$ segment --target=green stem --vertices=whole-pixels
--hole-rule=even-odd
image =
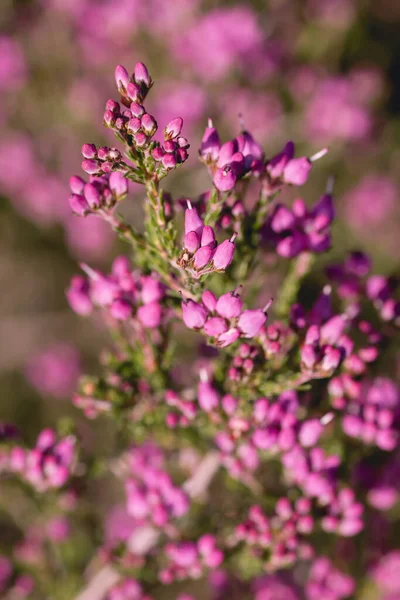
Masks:
[[[279,297],[275,305],[275,312],[278,317],[283,318],[287,318],[291,307],[297,296],[303,280],[310,270],[316,258],[311,253],[305,252],[299,255],[292,263],[291,267],[281,286]]]

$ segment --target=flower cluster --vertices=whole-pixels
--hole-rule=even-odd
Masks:
[[[203,221],[196,208],[192,207],[191,203],[188,199],[185,214],[185,227],[184,246],[183,251],[177,261],[180,266],[187,270],[196,278],[217,271],[224,271],[231,263],[233,259],[235,250],[234,241],[237,234],[217,245],[214,229],[210,226],[205,226]]]
[[[305,589],[307,600],[317,600],[321,598],[326,598],[326,600],[341,600],[350,596],[353,592],[355,588],[355,581],[349,576],[344,574],[333,566],[330,560],[326,557],[319,557],[312,563]]]
[[[163,529],[171,519],[178,518],[184,515],[189,510],[189,500],[187,494],[180,488],[175,486],[165,468],[161,451],[150,444],[131,450],[129,458],[132,475],[126,480],[125,487],[128,514],[135,518],[139,524],[149,522]]]
[[[144,105],[153,81],[144,63],[137,63],[132,74],[119,65],[114,72],[120,101],[108,100],[102,123],[115,134],[124,149],[84,143],[82,168],[90,178],[71,177],[69,205],[75,215],[99,218],[131,246],[136,266],[124,254],[114,259],[109,274],[82,262],[83,275],[74,277],[66,293],[71,309],[80,316],[93,315],[112,337],[107,350],[100,352],[100,373],[81,377],[72,401],[89,419],[107,414],[107,423],[98,422],[92,439],[79,419],[84,451],[79,452],[73,417],[60,421],[57,430],[43,429],[33,449],[25,449],[18,441],[19,429],[4,422],[0,427],[0,473],[37,499],[37,492],[50,494],[39,499],[42,516],[15,535],[14,560],[38,571],[39,595],[52,596],[59,576],[69,573],[70,547],[82,549],[65,588],[72,597],[114,600],[150,600],[161,584],[176,600],[194,600],[182,587],[186,579],[203,596],[219,600],[233,595],[268,600],[296,598],[341,600],[355,592],[352,577],[342,574],[320,548],[342,548],[367,568],[390,550],[384,527],[373,555],[360,548],[398,500],[399,392],[393,381],[397,351],[393,334],[399,317],[395,277],[370,275],[370,259],[361,253],[352,253],[345,263],[312,270],[317,255],[330,249],[334,211],[331,180],[321,199],[309,209],[306,200],[296,199],[291,209],[275,200],[285,187],[304,185],[315,161],[327,153],[296,157],[292,141],[271,159],[243,124],[238,135],[224,144],[210,119],[198,151],[213,184],[194,201],[177,199],[160,187],[161,180],[188,158],[188,141],[182,135],[183,117],[170,118],[160,137],[156,120]],[[143,227],[128,222],[135,209],[119,216],[115,209],[128,195],[128,180],[141,185],[145,192]],[[227,41],[226,9],[220,10],[221,43],[250,68],[255,60],[241,36]],[[244,9],[238,13],[264,59],[266,41],[258,35],[258,26]],[[11,589],[17,578],[13,565],[0,558],[0,588]],[[86,508],[98,489],[108,487],[105,528],[102,520],[103,502],[89,516]],[[189,52],[197,47],[195,23],[181,33]],[[265,308],[247,309],[242,300],[242,281],[252,302]],[[37,379],[44,391],[58,388],[44,373]],[[292,260],[285,276],[280,276],[278,255]],[[188,329],[204,334],[193,353]],[[207,19],[197,14],[198,31],[214,31]],[[47,561],[53,545],[66,545],[67,570],[63,550]],[[185,211],[183,233],[175,205],[182,203]],[[158,106],[164,116],[173,85]],[[160,32],[172,36],[175,28],[166,22]],[[96,14],[109,21],[111,15],[102,5]],[[137,23],[147,14],[148,6],[138,8]],[[150,0],[151,9],[165,10],[162,2]],[[46,371],[48,361],[42,360],[33,369]],[[125,503],[110,506],[125,490]],[[293,73],[293,90],[302,87]],[[355,537],[365,528],[363,544]],[[135,2],[126,2],[129,17]],[[192,107],[182,108],[184,119]]]
[[[293,258],[304,252],[320,253],[328,250],[331,243],[330,226],[334,218],[334,209],[331,195],[327,193],[309,210],[301,198],[295,200],[291,210],[283,204],[277,204],[267,224],[265,236],[268,241],[273,244],[278,254],[285,258]]]
[[[183,122],[182,118],[178,117],[169,122],[164,129],[164,141],[163,145],[152,139],[158,128],[158,124],[153,116],[146,112],[143,102],[153,83],[146,67],[143,63],[137,63],[131,77],[122,65],[118,65],[115,70],[115,78],[118,90],[121,95],[121,101],[125,108],[121,108],[120,104],[113,100],[108,100],[104,114],[104,124],[115,132],[118,138],[122,139],[132,150],[134,158],[138,160],[138,164],[144,162],[150,171],[156,173],[159,178],[163,177],[170,171],[187,160],[189,144],[187,139],[181,136]],[[141,178],[137,169],[135,175]],[[124,164],[117,167],[124,169]],[[104,164],[100,166],[104,172]]]
[[[34,449],[26,450],[19,446],[14,446],[10,452],[8,462],[8,467],[11,472],[16,473],[23,479],[35,488],[38,492],[44,492],[52,488],[62,488],[72,476],[76,462],[76,440],[74,436],[68,436],[58,440],[54,431],[50,429],[45,429],[38,436]]]
[[[137,271],[132,271],[129,260],[125,256],[120,256],[113,261],[111,275],[105,275],[92,269],[86,265],[82,265],[89,278],[78,276],[73,278],[66,294],[71,307],[75,312],[81,315],[90,314],[94,308],[104,309],[110,317],[118,321],[128,321],[134,318],[144,327],[150,329],[159,327],[165,314],[162,304],[165,294],[164,287],[157,277],[150,275],[140,275]]]
[[[356,501],[352,488],[339,488],[338,470],[341,462],[338,455],[327,455],[322,448],[316,447],[308,451],[297,447],[282,456],[282,460],[288,479],[291,483],[297,485],[307,497],[314,498],[324,510],[325,514],[321,521],[322,528],[328,532],[335,532],[343,536],[353,536],[360,532],[363,527],[362,517],[363,513],[363,505]]]
[[[249,511],[247,520],[236,527],[235,532],[236,543],[245,542],[257,549],[261,549],[264,554],[267,550],[270,554],[269,560],[273,568],[277,569],[289,566],[295,562],[297,557],[305,559],[312,557],[312,548],[304,538],[312,533],[314,526],[314,520],[311,513],[311,502],[305,498],[299,498],[293,506],[287,498],[282,498],[277,501],[275,508],[275,514],[271,517],[267,517],[259,505],[252,506]]]
[[[120,172],[116,171],[110,174],[105,174],[100,176],[90,175],[89,182],[85,182],[81,177],[77,176],[71,177],[70,182],[71,195],[69,197],[69,203],[71,208],[74,213],[80,216],[85,216],[90,214],[107,215],[115,207],[116,203],[121,201],[127,196],[128,190],[128,181]],[[91,152],[85,147],[85,154],[98,154],[93,144],[92,145]],[[87,166],[84,170],[90,172]],[[102,168],[104,169],[104,163]]]
[[[184,542],[167,544],[164,549],[167,564],[162,570],[159,575],[160,579],[164,584],[183,579],[198,579],[209,569],[216,569],[223,562],[224,556],[222,551],[218,548],[215,537],[210,534],[205,534],[198,539],[197,542]]]
[[[331,265],[327,268],[327,275],[336,285],[339,296],[348,304],[351,309],[352,314],[357,314],[361,309],[360,302],[366,296],[371,300],[383,321],[390,322],[396,325],[398,324],[400,312],[400,301],[396,296],[399,285],[398,278],[393,276],[373,275],[369,275],[371,267],[371,262],[368,256],[360,252],[351,252],[342,263]]]
[[[233,190],[237,181],[250,173],[255,174],[259,174],[263,167],[263,163],[264,153],[262,147],[254,139],[248,131],[244,131],[238,136],[232,140],[221,145],[220,138],[218,132],[210,119],[204,134],[200,148],[200,156],[209,169],[214,184],[218,191],[223,192],[228,192]]]
[[[235,290],[222,295],[218,298],[209,290],[202,292],[201,303],[190,300],[182,300],[182,314],[185,325],[189,328],[203,333],[214,340],[215,345],[221,348],[231,345],[240,338],[255,338],[267,320],[267,311],[271,304],[270,300],[263,309],[243,310],[243,303],[240,297],[241,286]]]
[[[350,399],[345,408],[342,420],[343,431],[351,437],[360,439],[365,444],[374,444],[384,451],[392,451],[397,445],[399,433],[399,421],[400,395],[396,385],[388,379],[378,378],[369,384],[360,387],[357,396]]]

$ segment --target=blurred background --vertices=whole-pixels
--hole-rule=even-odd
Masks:
[[[299,154],[311,154],[328,145],[330,154],[318,163],[309,182],[301,191],[305,201],[313,203],[323,191],[328,176],[335,175],[338,219],[334,229],[334,249],[329,257],[338,258],[350,249],[363,249],[372,255],[375,270],[388,274],[399,268],[400,206],[400,2],[396,0],[244,0],[240,1],[168,0],[1,0],[0,21],[0,337],[1,420],[14,423],[23,430],[26,443],[32,443],[41,427],[51,425],[61,415],[79,415],[68,402],[81,371],[96,372],[98,354],[106,338],[100,327],[76,317],[67,305],[64,292],[80,261],[106,270],[121,247],[106,225],[94,217],[79,219],[72,215],[67,202],[69,175],[80,172],[80,148],[83,142],[112,143],[111,134],[101,126],[105,100],[116,97],[113,72],[119,62],[131,70],[137,61],[145,62],[156,84],[149,97],[148,108],[162,126],[177,115],[184,118],[184,134],[191,142],[191,159],[168,180],[171,191],[179,190],[179,195],[195,196],[209,187],[208,175],[196,160],[197,148],[209,116],[226,137],[239,133],[239,112],[246,126],[264,146],[267,154],[277,153],[289,138],[297,142]],[[134,190],[132,203],[141,203],[141,191]]]

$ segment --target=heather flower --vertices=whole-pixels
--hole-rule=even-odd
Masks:
[[[147,329],[154,329],[160,327],[165,313],[162,304],[165,294],[165,289],[158,279],[153,276],[145,276],[132,272],[128,264],[120,259],[124,257],[117,257],[113,264],[112,273],[107,276],[92,269],[87,265],[82,264],[82,267],[88,275],[88,279],[80,278],[74,278],[67,293],[67,297],[71,306],[78,314],[85,315],[95,307],[104,310],[114,319],[118,321],[132,321],[136,319]]]
[[[334,568],[330,560],[325,557],[318,557],[313,561],[310,571],[307,583],[305,588],[307,600],[316,600],[320,598],[325,598],[335,600],[340,600],[349,597],[354,592],[355,586],[354,580],[349,576]]]
[[[203,293],[201,304],[190,300],[182,302],[182,310],[184,323],[190,328],[200,330],[214,338],[216,345],[222,348],[234,343],[239,337],[254,338],[260,331],[267,319],[267,311],[272,301],[268,302],[264,309],[254,310],[242,310],[242,302],[239,296],[241,287],[233,292],[223,295],[217,300],[213,294],[207,290]]]
[[[331,194],[324,194],[311,210],[307,209],[303,200],[296,199],[291,210],[283,205],[277,204],[267,224],[266,239],[274,244],[279,255],[288,258],[293,258],[305,251],[319,253],[328,250],[331,242],[330,231],[330,226],[334,218],[334,211]]]
[[[380,588],[385,592],[395,594],[400,592],[400,585],[398,575],[398,571],[400,563],[400,552],[395,550],[388,553],[382,557],[373,572],[373,577]]]

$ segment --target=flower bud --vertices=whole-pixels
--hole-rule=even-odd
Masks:
[[[143,84],[146,88],[149,88],[151,84],[151,79],[147,68],[143,63],[139,62],[135,65],[134,72],[134,78],[135,82],[139,84]]]
[[[232,262],[235,250],[234,239],[235,241],[236,234],[234,234],[230,240],[226,240],[217,246],[213,258],[213,265],[216,270],[225,270]]]
[[[154,117],[147,113],[145,113],[141,118],[141,123],[142,129],[146,135],[151,136],[156,132],[157,128],[157,123],[154,118]]]
[[[206,129],[201,142],[200,149],[200,154],[203,159],[212,161],[216,161],[218,157],[220,146],[221,146],[219,136],[217,130],[213,127],[211,119],[209,120],[208,126]]]
[[[137,316],[139,320],[145,328],[155,328],[159,326],[161,322],[162,312],[162,308],[158,301],[154,301],[147,304],[140,306],[137,311]]]
[[[319,439],[323,431],[323,426],[319,419],[311,419],[302,423],[299,434],[299,440],[300,444],[304,447],[310,447],[315,446]]]
[[[141,290],[141,297],[143,304],[148,304],[148,303],[160,300],[164,297],[164,287],[162,283],[152,276],[143,276],[140,278]]]
[[[84,216],[88,214],[90,210],[88,203],[86,199],[83,195],[77,194],[71,194],[69,197],[69,204],[72,211],[76,214],[80,216]]]
[[[218,408],[219,404],[219,396],[216,390],[210,385],[208,381],[200,381],[198,388],[198,401],[200,406],[204,411],[209,412]]]
[[[92,302],[89,296],[89,285],[85,278],[78,276],[72,277],[71,283],[66,293],[66,296],[69,304],[74,312],[80,315],[85,316],[91,313],[93,308]]]
[[[316,364],[318,359],[316,351],[312,345],[306,344],[301,347],[300,353],[302,366],[303,364],[306,369],[313,369]]]
[[[185,211],[185,234],[194,231],[200,236],[204,227],[204,224],[198,213],[196,209],[192,207],[191,202],[187,199],[187,204],[188,208]]]
[[[312,345],[320,342],[320,328],[316,325],[311,325],[308,329],[306,333],[305,340],[305,344],[307,344]]]
[[[217,337],[224,333],[228,330],[228,326],[224,318],[218,317],[210,317],[206,322],[204,326],[204,331],[208,336],[213,337]]]
[[[234,414],[237,408],[238,403],[236,399],[230,395],[225,395],[222,399],[222,407],[226,414],[230,416]]]
[[[226,192],[231,190],[235,187],[237,177],[233,171],[229,166],[222,168],[218,168],[214,175],[213,180],[214,185],[218,190],[222,192]]]
[[[220,147],[217,165],[220,168],[222,168],[229,165],[234,155],[238,150],[238,148],[236,140],[232,140],[227,142]]]
[[[118,200],[122,200],[126,196],[128,192],[128,181],[121,172],[116,171],[116,172],[111,173],[109,180],[109,186],[114,195]]]
[[[99,172],[100,170],[100,164],[98,161],[94,160],[84,160],[81,164],[83,170],[87,173],[91,175],[93,175]]]
[[[167,169],[172,169],[176,167],[177,162],[175,157],[174,154],[167,153],[162,157],[161,161],[163,166]]]
[[[312,165],[309,159],[305,157],[290,160],[286,167],[285,167],[283,175],[285,183],[300,186],[304,184],[307,180],[312,167]]]
[[[138,132],[141,128],[141,121],[138,117],[134,117],[129,120],[127,124],[127,128],[128,132],[133,134]]]
[[[323,371],[330,372],[336,369],[340,364],[342,357],[340,351],[336,348],[330,347],[332,346],[327,346],[324,351],[324,355],[321,363],[321,367]]]
[[[127,86],[127,94],[129,98],[132,102],[136,102],[140,104],[142,100],[142,93],[139,86],[134,83],[130,82]]]
[[[184,240],[184,247],[190,254],[194,254],[199,248],[200,246],[200,242],[199,235],[194,231],[190,231],[185,235]]]
[[[209,263],[211,259],[213,254],[213,249],[209,246],[204,246],[199,248],[195,254],[193,261],[193,265],[195,269],[199,270],[205,267]]]
[[[196,330],[202,328],[206,322],[207,314],[205,307],[189,299],[188,301],[182,301],[182,307],[183,321],[188,328]]]
[[[227,347],[227,346],[232,344],[233,343],[239,338],[240,334],[240,333],[239,329],[235,328],[231,328],[226,332],[220,335],[217,340],[217,345],[221,348]]]
[[[282,205],[278,205],[275,210],[273,216],[271,220],[271,226],[272,230],[276,233],[280,233],[284,231],[289,230],[293,227],[295,223],[295,219],[293,214],[287,207]]]
[[[216,308],[217,302],[217,300],[215,296],[211,291],[207,290],[205,290],[202,295],[202,301],[204,305],[210,312],[214,312]]]
[[[245,337],[251,338],[257,335],[262,327],[266,323],[267,317],[263,311],[259,309],[255,310],[245,310],[241,315],[238,322],[238,326],[240,330]]]
[[[239,317],[243,306],[242,301],[238,294],[234,292],[228,292],[230,293],[223,294],[218,300],[216,307],[216,311],[223,317],[229,320],[235,318]]]
[[[130,81],[130,78],[128,73],[126,69],[122,65],[118,65],[115,70],[115,79],[118,90],[122,93],[126,90],[128,85]]]
[[[89,159],[93,159],[97,157],[97,149],[95,145],[86,143],[87,144],[83,144],[81,151],[84,158]]]
[[[101,206],[101,194],[97,186],[91,183],[87,183],[84,188],[84,194],[89,206],[93,209],[97,208]]]
[[[145,112],[145,111],[144,107],[140,104],[136,102],[132,102],[130,105],[130,110],[132,114],[132,117],[140,118]]]
[[[321,326],[320,335],[322,343],[333,345],[337,343],[343,332],[346,324],[346,319],[341,315],[336,315],[328,320],[325,324]]]
[[[135,145],[140,148],[144,147],[147,143],[147,137],[143,132],[139,132],[134,134],[133,139]]]
[[[164,131],[164,136],[165,140],[172,140],[176,138],[180,135],[182,129],[183,123],[183,119],[179,117],[177,117],[168,123]]]
[[[118,298],[113,301],[110,307],[110,313],[112,317],[118,320],[124,321],[128,319],[132,314],[132,305],[128,301],[124,299]]]
[[[77,176],[72,176],[69,181],[69,185],[72,193],[75,194],[82,194],[84,189],[85,182],[81,177]]]
[[[289,161],[293,159],[294,153],[294,146],[293,142],[289,141],[285,146],[281,153],[272,158],[267,164],[266,169],[272,179],[276,179],[281,177]]]
[[[153,148],[152,153],[151,153],[153,158],[157,161],[161,161],[165,153],[163,149],[159,146],[155,146],[157,147]]]
[[[216,245],[216,243],[214,231],[212,227],[210,226],[204,226],[201,237],[201,246],[205,246],[210,245],[213,249]]]

